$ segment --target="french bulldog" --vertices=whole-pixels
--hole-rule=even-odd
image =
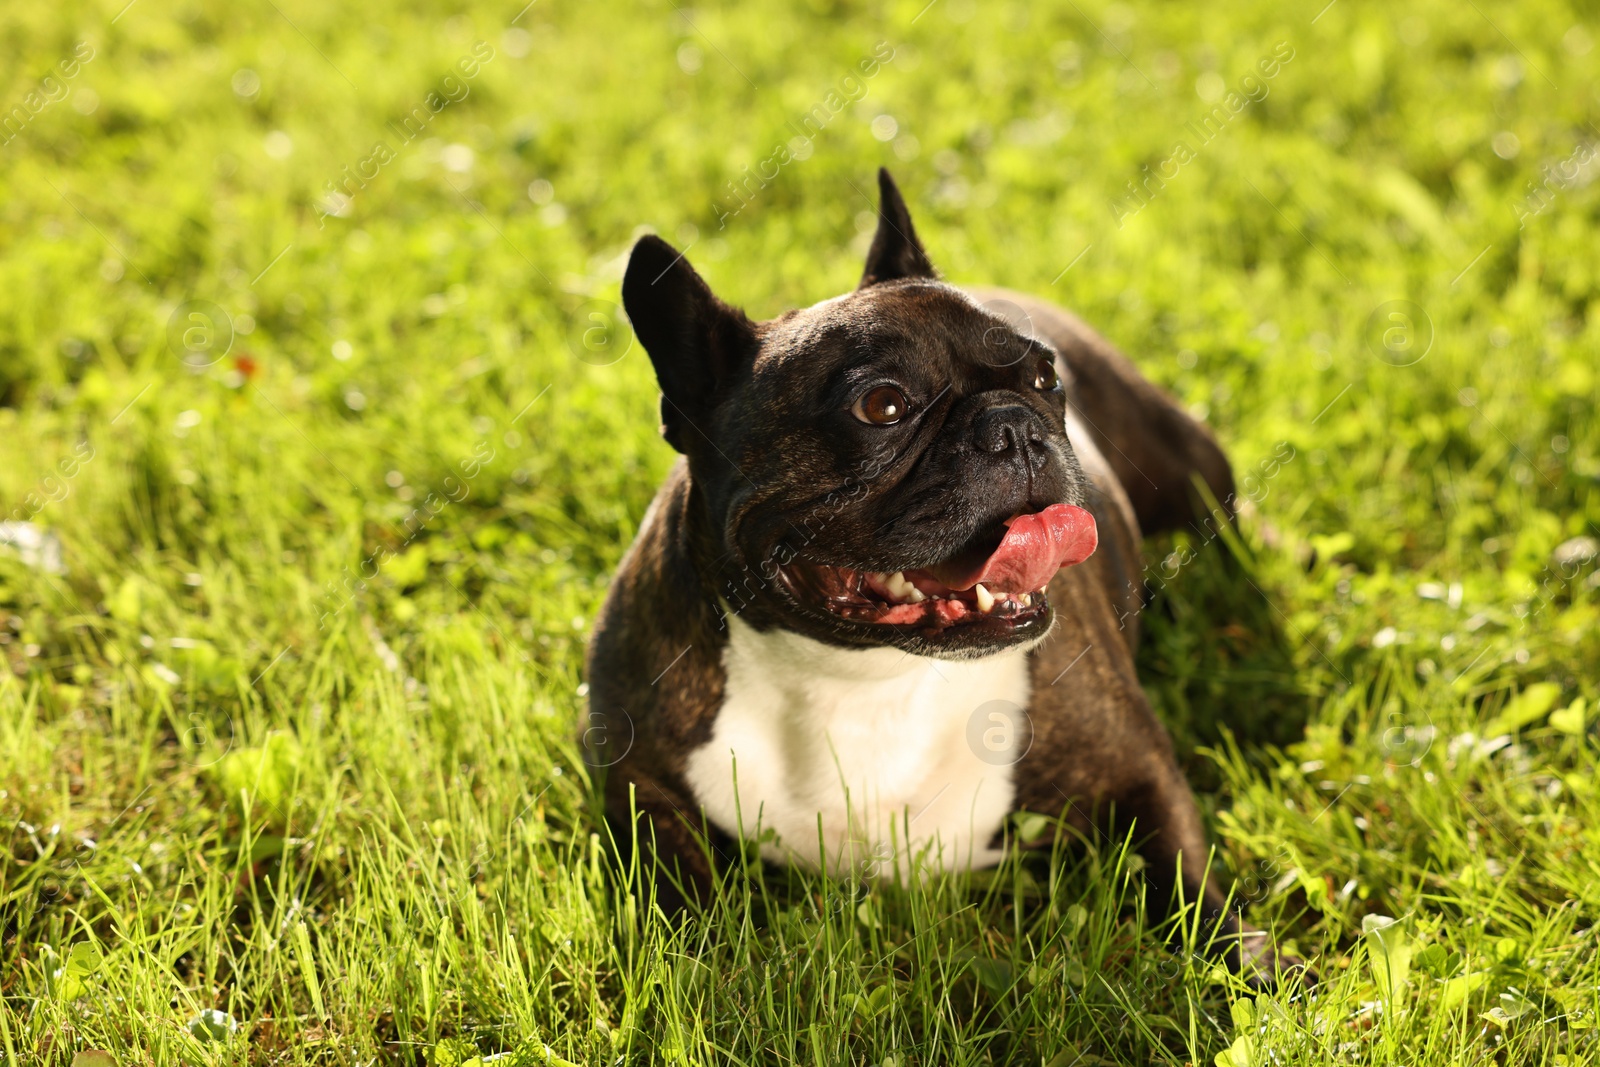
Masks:
[[[708,896],[717,860],[735,839],[757,842],[765,860],[835,870],[964,869],[996,864],[1023,811],[1064,818],[1076,830],[1136,840],[1158,912],[1180,887],[1219,927],[1235,965],[1272,966],[1272,948],[1232,912],[1213,873],[1197,806],[1135,675],[1143,535],[1230,517],[1200,506],[1196,478],[1222,503],[1234,499],[1230,465],[1210,432],[1069,312],[1016,292],[961,289],[938,279],[891,175],[880,170],[881,208],[862,278],[854,291],[760,323],[718,299],[680,252],[653,235],[636,242],[621,289],[627,316],[659,379],[662,436],[681,456],[651,504],[611,586],[588,648],[587,758],[602,777],[606,817],[619,846],[636,839],[668,913]]]

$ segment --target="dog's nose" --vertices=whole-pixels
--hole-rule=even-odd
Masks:
[[[1047,453],[1045,435],[1037,417],[1031,410],[1019,404],[1007,404],[990,408],[977,416],[972,423],[972,438],[974,446],[980,451],[998,455],[1012,451],[1026,456],[1031,465],[1037,465]]]

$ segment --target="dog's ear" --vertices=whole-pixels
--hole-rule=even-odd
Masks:
[[[887,168],[879,168],[880,206],[877,228],[867,259],[864,272],[858,287],[863,288],[877,283],[912,277],[937,278],[936,273],[918,239],[905,203]]]
[[[622,285],[623,302],[633,330],[651,358],[662,393],[661,433],[678,452],[686,452],[685,435],[710,414],[719,387],[743,364],[752,360],[758,344],[753,323],[739,310],[720,301],[678,250],[654,235],[642,237],[634,246]]]

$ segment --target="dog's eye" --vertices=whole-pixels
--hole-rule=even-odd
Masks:
[[[893,386],[884,385],[872,389],[861,395],[852,406],[852,413],[863,422],[874,425],[886,426],[898,423],[905,416],[908,405],[906,399],[899,389]]]
[[[1034,387],[1041,391],[1048,391],[1056,388],[1061,383],[1052,359],[1042,357],[1037,360],[1035,371]]]

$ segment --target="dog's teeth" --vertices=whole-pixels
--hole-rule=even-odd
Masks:
[[[892,574],[883,576],[883,584],[893,598],[899,602],[912,604],[919,603],[926,599],[925,595],[905,577],[903,571],[897,571]]]
[[[988,613],[992,610],[996,603],[996,598],[980,583],[974,586],[978,607],[981,612]]]
[[[1020,602],[1022,606],[1026,608],[1032,606],[1032,596],[1028,593],[1020,594]]]
[[[916,603],[924,599],[923,595],[904,575],[903,571],[898,571],[889,579],[889,587],[897,598],[905,602]]]

